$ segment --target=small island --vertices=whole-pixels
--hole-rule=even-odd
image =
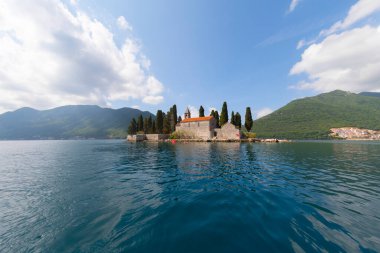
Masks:
[[[227,103],[224,101],[220,118],[218,111],[211,111],[210,116],[205,116],[203,106],[199,106],[199,117],[192,117],[190,110],[187,106],[184,115],[184,120],[181,116],[177,117],[177,110],[175,104],[165,115],[161,110],[157,111],[155,120],[150,117],[145,119],[141,116],[136,120],[132,120],[128,129],[128,135],[127,140],[132,142],[149,141],[194,142],[287,142],[287,140],[271,139],[257,139],[255,133],[251,132],[253,121],[250,107],[246,107],[245,124],[242,126],[240,114],[232,112],[229,122],[228,115]]]

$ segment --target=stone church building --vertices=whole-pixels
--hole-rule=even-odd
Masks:
[[[217,128],[217,123],[216,119],[212,116],[200,117],[195,118],[191,118],[191,113],[188,107],[185,112],[185,119],[180,122],[176,125],[176,131],[180,131],[186,133],[190,138],[197,139],[201,139],[206,140],[215,138],[217,139],[221,139],[236,140],[241,139],[242,135],[240,130],[236,128],[233,124],[227,123],[220,128]]]

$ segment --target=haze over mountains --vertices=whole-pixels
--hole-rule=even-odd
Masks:
[[[59,139],[82,138],[125,138],[127,127],[132,118],[137,117],[141,114],[145,117],[149,117],[150,113],[131,108],[112,109],[89,105],[70,105],[42,111],[37,110],[30,108],[22,108],[13,112],[8,112],[0,115],[0,139]]]
[[[267,138],[313,139],[328,138],[329,130],[336,127],[356,127],[376,130],[380,130],[380,93],[366,92],[357,94],[341,91],[334,91],[316,96],[295,100],[276,111],[255,121],[252,132],[256,132],[258,137]],[[132,118],[137,118],[141,113],[145,118],[153,114],[149,112],[131,108],[111,109],[88,105],[61,106],[50,110],[41,111],[30,108],[22,108],[13,112],[8,112],[0,115],[0,139],[61,139],[84,138],[126,138],[128,124]]]

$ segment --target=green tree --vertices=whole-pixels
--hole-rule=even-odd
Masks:
[[[175,103],[172,108],[172,115],[174,122],[174,126],[178,123],[177,119],[178,117],[177,112],[177,108]]]
[[[152,132],[150,133],[155,134],[157,133],[156,126],[156,122],[154,119],[152,122]]]
[[[220,120],[220,119],[218,111],[215,111],[214,113],[214,117],[216,120],[216,127],[219,128],[220,126],[220,122],[219,124]]]
[[[135,119],[133,118],[130,123],[128,129],[128,134],[132,135],[136,134],[137,130],[137,124]]]
[[[137,127],[137,131],[143,131],[143,116],[140,114],[139,118],[138,116]]]
[[[205,117],[204,110],[203,106],[200,106],[199,111],[199,117]]]
[[[211,117],[212,115],[215,119],[215,111],[213,109],[210,114]]]
[[[163,130],[163,114],[162,110],[158,110],[156,116],[156,131],[157,133],[162,134]]]
[[[249,133],[250,130],[251,131],[253,123],[253,121],[250,107],[248,107],[246,108],[245,119],[245,127]]]
[[[171,132],[171,128],[169,120],[171,116],[169,111],[168,113],[163,115],[163,128],[162,132],[165,134],[170,134]]]
[[[236,126],[235,117],[234,111],[232,111],[231,116],[230,123]]]
[[[174,132],[175,131],[175,127],[177,123],[177,118],[176,105],[172,105],[174,106],[170,108],[170,112],[168,114],[168,118],[170,126],[170,132]]]
[[[242,125],[241,121],[241,117],[240,113],[237,112],[235,115],[235,126],[237,126],[240,130]]]
[[[152,130],[153,124],[152,116],[149,116],[147,123],[147,130],[149,134],[152,134],[153,132],[153,128]]]
[[[181,122],[182,121],[182,117],[180,116],[178,116],[178,121],[176,122]]]
[[[145,134],[148,134],[148,118],[144,118],[143,125],[143,130]]]
[[[228,103],[224,102],[222,107],[222,111],[220,117],[220,126],[222,126],[226,123],[227,123],[229,119],[228,118],[228,113],[227,104]]]

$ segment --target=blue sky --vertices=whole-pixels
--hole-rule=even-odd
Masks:
[[[357,92],[364,90],[380,91],[380,76],[376,74],[380,69],[378,55],[380,51],[373,50],[379,38],[379,0],[341,1],[321,0],[317,1],[305,0],[282,1],[272,0],[239,1],[213,0],[209,1],[195,0],[189,1],[167,0],[134,0],[120,1],[72,0],[63,2],[62,13],[67,9],[73,17],[68,18],[69,28],[62,24],[62,29],[52,28],[53,44],[59,44],[59,54],[49,52],[48,61],[59,70],[63,69],[68,73],[60,79],[56,75],[52,83],[47,70],[36,77],[28,75],[24,79],[9,83],[13,76],[0,76],[0,89],[7,85],[7,92],[16,98],[0,105],[3,111],[22,106],[29,106],[43,109],[69,103],[90,103],[113,107],[133,106],[154,112],[162,107],[166,111],[172,104],[177,104],[180,113],[188,106],[220,109],[223,101],[228,101],[229,109],[243,113],[246,106],[250,106],[256,114],[262,115],[279,108],[294,99],[339,89]],[[71,45],[86,44],[89,40],[63,30],[78,27],[85,31],[97,22],[104,26],[103,33],[92,29],[90,34],[110,34],[117,48],[110,47],[111,41],[104,47],[110,50],[109,55],[116,56],[101,62],[102,48],[92,44],[103,45],[95,41],[88,42],[91,46],[77,47]],[[12,85],[20,89],[22,80],[40,80],[41,91],[35,94],[35,99],[21,99],[12,90]],[[0,32],[22,41],[25,36],[37,36],[20,32],[20,36],[12,35],[18,32],[15,19],[8,18],[9,28]],[[370,54],[348,46],[367,35],[368,44],[363,45]],[[51,3],[42,0],[35,13],[44,8],[51,8]],[[128,54],[122,59],[117,57],[124,46],[134,44],[126,47]],[[354,73],[358,66],[363,66],[363,62],[370,63],[366,69],[360,69],[360,73]],[[8,9],[10,14],[20,11],[9,4]],[[55,21],[61,25],[68,16],[62,14],[62,19]],[[66,58],[71,53],[77,56],[74,64],[71,58]],[[351,51],[364,55],[359,63],[356,54]],[[128,72],[131,65],[136,66],[136,71]],[[2,65],[16,64],[10,60]],[[83,64],[87,66],[85,70],[79,70]],[[27,51],[21,44],[20,52]],[[49,94],[49,98],[41,96],[42,93]],[[337,48],[342,50],[333,57]],[[30,38],[25,37],[25,41],[35,41]],[[31,48],[34,43],[24,43]],[[58,61],[65,58],[65,65]],[[92,70],[95,75],[89,80]],[[108,61],[116,62],[107,66]],[[59,6],[60,1],[52,1]],[[62,36],[54,36],[62,31]],[[4,55],[10,59],[13,55]],[[66,38],[62,43],[59,38]],[[36,18],[31,14],[29,19]],[[116,85],[119,79],[124,80]],[[130,95],[134,92],[140,95]]]

